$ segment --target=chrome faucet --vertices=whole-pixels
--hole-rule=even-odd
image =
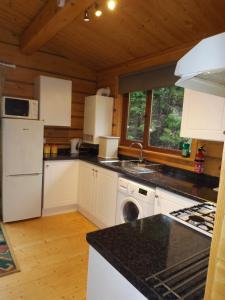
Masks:
[[[143,162],[143,145],[141,143],[137,142],[132,142],[129,147],[131,148],[132,147],[135,145],[139,146],[140,150],[139,161],[142,162]]]

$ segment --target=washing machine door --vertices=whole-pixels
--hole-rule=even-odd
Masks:
[[[143,213],[142,208],[137,200],[133,198],[126,198],[122,203],[121,207],[120,208],[120,218],[121,223],[132,222],[143,217]]]

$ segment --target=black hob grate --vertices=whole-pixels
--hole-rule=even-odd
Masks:
[[[155,274],[146,278],[145,281],[159,298],[165,300],[176,300],[180,299],[185,300],[199,300],[204,299],[204,295],[207,273],[209,256],[210,248],[207,249],[188,258],[183,261],[178,263]]]
[[[212,203],[207,202],[202,204],[201,204],[193,206],[193,207],[181,209],[180,210],[171,212],[170,214],[174,217],[186,223],[196,227],[202,230],[211,234],[213,233],[214,223],[215,217],[216,205]]]

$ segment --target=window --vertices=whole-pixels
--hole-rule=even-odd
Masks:
[[[133,141],[137,141],[142,142],[145,148],[149,148],[157,151],[172,152],[178,152],[183,142],[191,142],[186,139],[180,137],[180,132],[182,112],[184,91],[182,87],[171,86],[173,87],[158,88],[151,91],[140,91],[129,93],[124,96],[122,130],[122,143],[128,145]]]
[[[144,137],[144,129],[145,115],[146,101],[146,97],[147,93],[145,92],[140,91],[138,92],[134,92],[129,94],[128,115],[126,138],[127,140],[136,141],[142,141]]]

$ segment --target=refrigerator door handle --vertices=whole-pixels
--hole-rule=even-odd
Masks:
[[[23,176],[35,176],[43,174],[41,173],[33,173],[29,174],[21,174],[7,175],[10,177]]]

